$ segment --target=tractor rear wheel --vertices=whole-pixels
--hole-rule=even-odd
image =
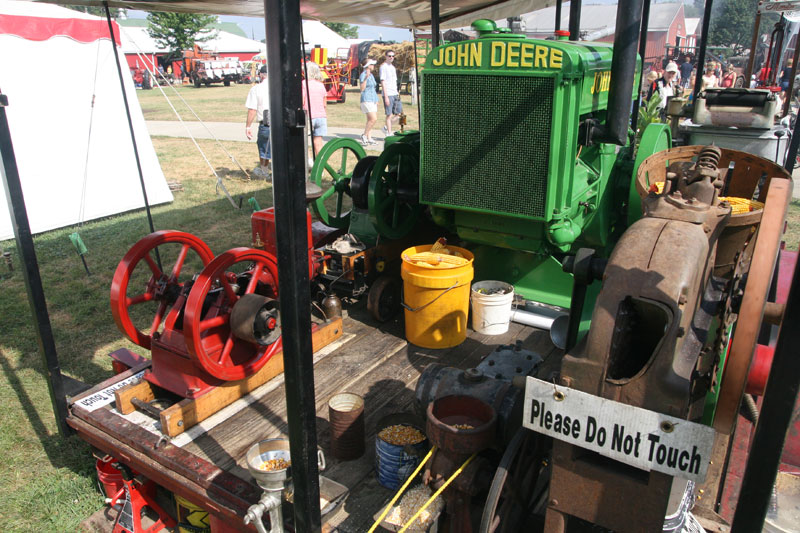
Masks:
[[[198,77],[194,77],[193,80],[193,84],[195,88],[200,88],[201,86],[201,82],[199,78]]]

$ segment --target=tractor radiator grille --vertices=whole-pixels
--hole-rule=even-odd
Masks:
[[[424,78],[424,99],[421,196],[422,201],[461,209],[493,212],[540,219],[545,217],[550,140],[553,115],[554,78],[507,76],[430,74]]]

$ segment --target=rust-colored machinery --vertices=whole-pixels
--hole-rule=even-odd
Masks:
[[[792,187],[784,170],[769,161],[741,152],[713,147],[688,146],[657,153],[644,160],[634,182],[644,213],[622,236],[608,260],[589,252],[577,254],[566,266],[574,271],[577,285],[603,280],[588,334],[570,348],[559,362],[536,360],[524,367],[526,352],[505,348],[487,355],[480,367],[461,372],[434,364],[421,376],[417,389],[418,406],[429,408],[446,395],[462,394],[484,401],[498,415],[494,438],[476,458],[496,466],[494,478],[488,487],[477,474],[468,479],[469,494],[461,484],[443,494],[449,503],[468,496],[485,499],[479,532],[534,530],[556,533],[599,527],[619,532],[680,531],[695,519],[688,511],[699,506],[714,511],[714,501],[724,477],[725,451],[737,417],[766,304]],[[626,433],[611,421],[614,409],[634,417],[642,413],[656,422],[631,422]],[[683,436],[685,448],[661,446],[688,428],[698,440]],[[607,424],[604,446],[598,446],[594,430]],[[754,209],[732,210],[741,198]],[[586,411],[575,410],[574,398],[580,396]],[[450,513],[451,523],[464,523],[465,517]],[[571,309],[571,319],[581,315],[581,309]],[[526,390],[524,402],[519,391],[511,383]],[[449,471],[441,462],[433,470]],[[479,521],[473,513],[472,527]]]

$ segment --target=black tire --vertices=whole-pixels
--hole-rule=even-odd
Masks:
[[[207,79],[203,80],[203,81],[206,87],[209,87],[211,83],[211,80]]]
[[[201,82],[199,78],[198,77],[194,77],[193,80],[193,84],[195,88],[200,88],[201,86]]]
[[[231,85],[231,81],[229,80],[224,80],[224,82],[223,82],[225,87],[229,87]]]
[[[398,277],[386,274],[383,274],[376,279],[369,289],[367,304],[368,309],[374,318],[380,322],[385,322],[391,319],[401,308],[401,296],[400,292],[402,284]]]
[[[345,103],[346,99],[346,92],[345,87],[346,86],[342,85],[339,88],[341,92],[340,91],[340,96],[338,100],[337,99],[338,103]]]

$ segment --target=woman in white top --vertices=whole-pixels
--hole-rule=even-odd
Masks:
[[[714,73],[715,67],[712,62],[706,66],[706,71],[702,78],[701,91],[709,88],[713,88],[719,85],[718,79]]]

